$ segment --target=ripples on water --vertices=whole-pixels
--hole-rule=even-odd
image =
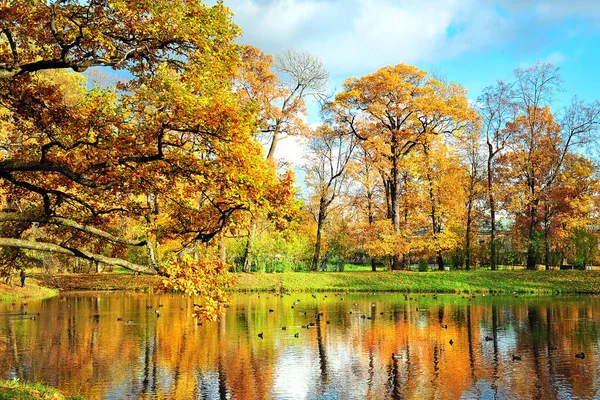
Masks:
[[[378,399],[391,398],[414,399],[537,399],[600,398],[598,357],[600,298],[591,296],[569,297],[475,297],[387,294],[295,294],[281,298],[272,294],[236,295],[222,322],[198,325],[191,316],[192,300],[180,296],[113,293],[73,293],[42,301],[0,305],[0,377],[39,381],[55,386],[71,395],[80,394],[90,398],[315,399]],[[586,358],[574,358],[582,351]]]

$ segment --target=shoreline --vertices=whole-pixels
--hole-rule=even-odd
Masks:
[[[428,272],[387,271],[381,272],[296,272],[274,273],[233,273],[237,284],[226,291],[230,293],[259,292],[391,292],[420,293],[486,293],[509,294],[513,293],[544,294],[600,294],[600,271],[499,271],[480,270],[474,271]],[[98,274],[60,274],[51,276],[38,274],[28,282],[28,286],[22,290],[20,286],[0,284],[0,301],[14,301],[22,298],[43,297],[52,297],[62,291],[129,291],[153,293],[160,282],[161,277],[127,274],[102,273]]]

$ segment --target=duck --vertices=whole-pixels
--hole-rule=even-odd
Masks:
[[[493,338],[488,336],[485,336],[485,341],[493,341]]]
[[[271,313],[275,311],[273,309],[269,309],[270,314]]]
[[[446,329],[448,328],[448,325],[446,324],[441,324],[441,328]]]
[[[263,333],[262,332],[258,334],[258,337],[262,339],[263,339]]]
[[[133,322],[131,319],[127,321],[127,324],[132,324]]]
[[[294,338],[299,338],[299,333],[296,333],[292,336],[294,336]]]
[[[584,352],[580,352],[580,353],[575,354],[575,357],[580,359],[584,359],[585,357],[585,356]]]
[[[395,360],[401,360],[402,356],[400,354],[392,353],[392,359]]]
[[[512,360],[514,361],[523,359],[522,358],[522,357],[518,355],[512,355]]]
[[[450,339],[449,344],[452,346],[454,342],[453,339]]]
[[[118,321],[122,321],[122,317],[118,317],[117,320]]]
[[[283,330],[284,330],[284,331],[288,329],[286,328],[288,327],[284,326],[280,329]]]

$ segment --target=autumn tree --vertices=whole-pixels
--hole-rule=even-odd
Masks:
[[[462,167],[452,144],[443,142],[442,137],[433,136],[429,141],[421,143],[422,150],[417,155],[419,182],[425,193],[421,196],[422,204],[419,211],[423,214],[421,218],[423,222],[422,229],[425,233],[421,235],[418,240],[427,253],[434,254],[439,271],[444,269],[444,254],[457,247],[460,239],[457,228],[461,225],[463,214],[465,172]]]
[[[504,150],[512,132],[505,129],[506,124],[513,119],[517,111],[512,85],[500,81],[494,86],[487,87],[477,100],[477,109],[481,118],[482,130],[482,135],[485,140],[487,150],[486,165],[486,181],[487,201],[489,212],[490,234],[490,266],[493,271],[497,269],[496,233],[497,195],[498,188],[496,167],[498,157]]]
[[[299,136],[307,134],[309,130],[305,123],[306,109],[306,101],[311,98],[316,99],[324,98],[329,75],[320,58],[309,53],[287,50],[274,58],[251,46],[244,46],[242,70],[238,85],[246,99],[258,108],[258,128],[257,137],[262,140],[268,149],[266,159],[273,162],[278,142],[290,136]],[[258,216],[254,215],[251,220],[245,252],[242,263],[244,271],[249,271],[252,263],[253,244],[256,233]]]
[[[226,6],[156,1],[143,6],[121,1],[78,2],[74,1],[36,2],[14,1],[0,8],[0,131],[2,195],[2,247],[49,251],[154,274],[158,271],[192,283],[189,270],[205,271],[205,281],[178,286],[209,297],[214,296],[199,289],[202,285],[216,286],[223,266],[203,259],[196,266],[165,266],[152,250],[148,232],[133,232],[131,237],[123,237],[117,228],[123,219],[143,224],[142,220],[155,219],[157,242],[176,241],[181,249],[192,242],[209,243],[237,213],[269,208],[268,203],[289,190],[290,180],[278,181],[273,167],[265,163],[263,148],[255,139],[257,110],[234,87],[240,68],[240,47],[233,42],[239,33]],[[87,87],[79,73],[94,66],[106,66],[126,73],[131,78],[109,88]],[[147,255],[136,264],[126,259],[129,246],[148,247]],[[32,235],[31,227],[42,225],[44,232]]]
[[[348,79],[344,84],[343,90],[328,107],[336,116],[338,124],[343,125],[361,140],[370,141],[380,157],[378,161],[383,167],[385,183],[390,205],[390,217],[395,235],[402,235],[401,197],[402,177],[401,160],[431,136],[457,133],[475,116],[469,107],[464,88],[454,84],[444,84],[414,67],[400,64],[392,67],[385,67],[372,74],[359,78]],[[402,252],[399,247],[393,254],[392,269],[396,270],[402,268]]]
[[[380,176],[372,151],[363,144],[357,148],[351,166],[347,171],[354,183],[349,194],[350,203],[356,218],[354,222],[354,233],[357,238],[361,250],[371,258],[371,271],[376,273],[376,256],[385,255],[391,253],[385,249],[386,245],[382,235],[388,223],[387,212],[385,205],[385,194],[381,184]],[[386,237],[391,238],[392,234]]]
[[[462,188],[464,191],[464,206],[465,210],[464,223],[464,243],[465,269],[469,270],[472,265],[473,240],[475,239],[478,232],[478,223],[481,219],[482,214],[484,210],[482,204],[484,200],[486,187],[485,182],[486,169],[485,166],[485,158],[481,148],[482,147],[479,126],[475,125],[469,129],[463,139],[458,142],[457,145],[461,163],[464,171],[464,178],[462,181]]]
[[[593,142],[600,123],[600,103],[587,104],[575,98],[564,110],[560,122],[556,121],[549,107],[553,100],[554,93],[562,87],[558,69],[549,64],[537,64],[527,69],[515,71],[515,100],[518,107],[518,114],[514,120],[506,125],[506,129],[511,137],[510,141],[511,151],[506,156],[514,172],[513,178],[517,186],[523,189],[519,193],[521,212],[525,217],[525,226],[527,242],[527,269],[536,269],[536,253],[535,248],[536,236],[541,220],[540,208],[549,196],[565,166],[565,160],[572,151]]]
[[[316,207],[312,212],[314,218],[317,223],[317,232],[311,270],[316,271],[320,261],[322,241],[322,231],[333,203],[338,197],[347,184],[347,168],[356,146],[356,137],[350,133],[341,132],[323,123],[316,131],[308,146],[308,160],[304,168],[307,174],[305,181],[310,191]]]

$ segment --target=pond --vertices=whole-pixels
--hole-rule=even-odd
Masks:
[[[264,293],[234,296],[226,317],[219,322],[198,324],[191,316],[192,300],[181,296],[116,293],[66,293],[53,299],[0,305],[0,377],[44,382],[72,395],[79,394],[93,399],[156,398],[185,399],[380,399],[384,398],[421,399],[497,398],[508,399],[600,398],[599,342],[600,336],[600,298],[595,296],[565,296],[545,297],[424,295],[323,293],[278,296]]]

